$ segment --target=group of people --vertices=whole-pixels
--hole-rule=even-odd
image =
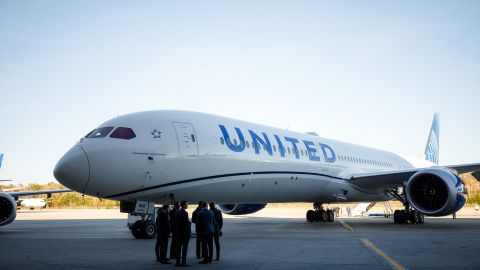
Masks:
[[[156,220],[157,234],[157,241],[155,246],[155,250],[157,261],[163,264],[171,264],[170,260],[176,260],[176,266],[187,266],[186,261],[188,246],[191,236],[191,224],[187,210],[188,206],[188,202],[184,201],[180,203],[174,202],[172,210],[168,204],[162,206],[158,211]],[[213,243],[215,243],[216,255],[217,262],[220,257],[220,243],[219,238],[222,234],[223,221],[222,212],[216,208],[216,204],[212,202],[208,203],[200,201],[197,208],[192,212],[192,221],[195,225],[196,237],[196,253],[197,259],[202,259],[199,264],[207,264],[212,262],[213,256]],[[172,237],[170,249],[170,259],[166,258],[170,233]]]

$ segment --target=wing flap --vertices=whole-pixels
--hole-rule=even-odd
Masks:
[[[467,173],[471,172],[480,171],[480,163],[475,163],[471,164],[466,164],[458,165],[447,166],[445,167],[449,168],[456,170],[459,174]]]
[[[46,190],[34,191],[16,192],[9,192],[8,194],[12,196],[13,197],[25,196],[40,195],[46,194],[47,195],[57,193],[72,192],[72,190],[68,189],[63,189],[59,190]]]

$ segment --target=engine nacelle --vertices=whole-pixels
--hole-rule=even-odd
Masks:
[[[467,194],[467,190],[462,180],[456,175],[447,169],[439,167],[434,168],[429,168],[421,170],[414,174],[409,180],[406,187],[406,196],[412,207],[424,214],[428,216],[443,216],[453,214],[462,208],[466,202]]]
[[[0,226],[6,225],[14,221],[16,217],[17,204],[14,198],[13,197],[6,193],[0,193]]]
[[[231,215],[245,215],[254,213],[259,211],[264,208],[265,208],[266,204],[224,204],[222,205],[218,205],[218,207],[223,213]]]

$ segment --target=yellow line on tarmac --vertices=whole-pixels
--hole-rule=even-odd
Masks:
[[[384,258],[394,269],[399,270],[406,270],[405,268],[398,264],[398,263],[388,256],[383,252],[367,239],[361,239],[362,242],[369,248],[377,254]]]
[[[354,229],[342,220],[341,219],[337,219],[341,225],[345,227],[347,229],[351,231],[354,231]]]

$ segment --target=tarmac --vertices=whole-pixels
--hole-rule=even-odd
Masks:
[[[425,224],[393,224],[393,219],[377,218],[338,218],[332,223],[308,223],[303,219],[306,209],[296,208],[267,208],[254,215],[233,217],[225,215],[223,234],[221,239],[222,251],[220,260],[207,265],[200,265],[195,257],[195,238],[190,241],[187,263],[195,269],[357,269],[480,269],[480,219],[470,215],[460,216],[454,220],[450,216],[445,218],[426,218]],[[57,210],[45,209],[32,211],[20,211],[16,221],[9,225],[0,227],[0,269],[178,269],[173,265],[160,265],[155,260],[154,249],[155,241],[134,239],[126,226],[126,215],[114,210]]]

